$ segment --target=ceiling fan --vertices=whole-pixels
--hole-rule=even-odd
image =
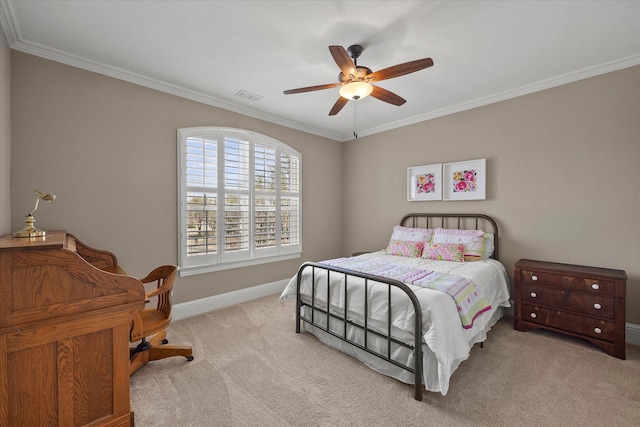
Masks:
[[[433,66],[433,60],[429,58],[420,59],[396,65],[374,72],[367,67],[357,65],[357,59],[365,49],[360,45],[353,45],[345,50],[343,46],[331,45],[329,49],[332,56],[341,71],[338,77],[338,83],[335,83],[285,90],[283,94],[294,94],[340,87],[340,96],[329,112],[329,116],[337,115],[350,99],[357,100],[370,95],[382,101],[398,106],[404,104],[406,100],[394,93],[378,86],[373,86],[371,83],[397,77],[424,69]]]

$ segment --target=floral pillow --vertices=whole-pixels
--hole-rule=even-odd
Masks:
[[[464,262],[464,245],[459,243],[427,243],[424,248],[422,257],[432,260],[443,261]]]
[[[391,240],[385,252],[390,255],[409,257],[414,257],[418,258],[422,255],[424,248],[425,242],[419,241],[409,241]]]
[[[464,246],[464,257],[465,261],[475,261],[484,259],[485,255],[485,235],[484,231],[478,230],[471,230],[449,229],[438,228],[434,232],[432,243],[462,243]]]

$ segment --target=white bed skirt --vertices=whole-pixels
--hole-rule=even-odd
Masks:
[[[461,362],[467,359],[474,344],[485,341],[489,331],[503,315],[503,307],[498,307],[484,314],[480,317],[488,316],[483,319],[481,328],[472,328],[477,331],[469,337],[469,351],[465,357],[454,360],[453,365],[445,369],[437,360],[435,355],[427,345],[423,343],[423,383],[428,391],[439,392],[444,396],[448,391],[450,378]],[[407,384],[415,384],[414,375],[393,364],[373,355],[334,336],[317,327],[312,326],[303,321],[305,330],[311,333],[325,344],[359,360],[372,369],[380,373],[396,379]],[[392,348],[392,359],[409,366],[414,366],[414,356],[411,350],[395,344]],[[377,351],[386,353],[387,339],[370,334],[367,343],[368,347]],[[347,337],[362,346],[364,333],[361,329],[348,325],[347,330]],[[343,322],[338,319],[332,318],[330,322],[332,332],[342,335],[344,329]],[[324,327],[326,322],[319,321]]]

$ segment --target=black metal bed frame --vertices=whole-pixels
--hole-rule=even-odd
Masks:
[[[416,296],[408,286],[400,281],[319,263],[307,262],[298,269],[297,276],[296,307],[296,333],[300,333],[302,322],[309,324],[353,346],[377,357],[413,374],[415,387],[414,398],[421,402],[423,389],[422,312],[420,304]],[[482,214],[450,214],[411,213],[404,216],[399,225],[415,227],[434,228],[438,219],[440,228],[470,229],[481,230],[494,235],[494,251],[491,258],[498,259],[498,226],[493,218]],[[405,293],[412,303],[415,313],[414,336],[414,345],[410,345],[392,337],[391,330],[391,287],[397,287]],[[370,328],[367,318],[369,298],[367,298],[369,282],[388,285],[387,300],[387,329],[386,334]],[[365,290],[363,324],[352,321],[348,317],[347,297],[349,290],[349,275],[364,279]],[[331,272],[344,275],[344,288],[345,306],[343,312],[338,314],[331,312],[330,287]],[[326,308],[316,306],[316,273],[318,269],[327,271],[327,297]],[[391,343],[407,348],[414,353],[414,366],[409,366],[391,358]],[[309,267],[312,271],[312,285],[311,302],[307,303],[302,300],[300,291],[303,272]],[[377,351],[369,347],[367,338],[370,333],[387,341],[386,354]],[[347,330],[349,326],[362,330],[364,334],[363,345],[347,337]],[[336,319],[343,322],[342,333],[331,331],[330,319]],[[310,315],[301,316],[302,307],[309,307]],[[316,321],[316,316],[322,316],[326,322],[326,327]],[[482,227],[490,226],[491,231]]]

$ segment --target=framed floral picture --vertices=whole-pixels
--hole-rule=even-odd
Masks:
[[[486,199],[486,159],[473,160],[451,163],[447,163],[443,165],[443,200],[482,200]]]
[[[408,168],[407,173],[407,197],[408,201],[425,201],[442,200],[442,164],[428,165]]]

